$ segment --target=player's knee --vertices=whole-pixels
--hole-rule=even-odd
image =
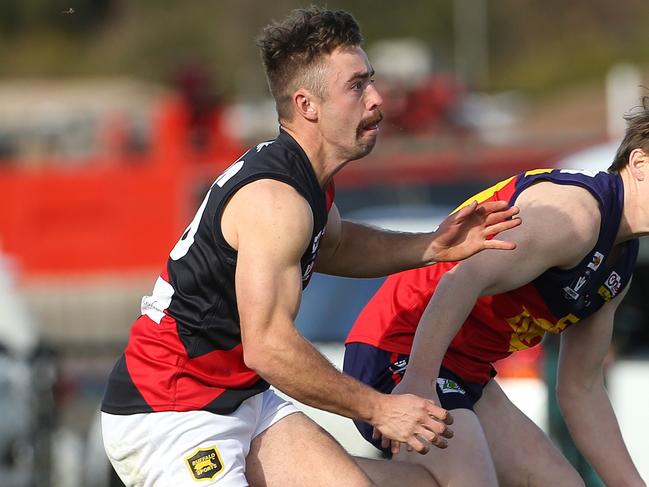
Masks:
[[[531,475],[529,481],[520,487],[545,487],[551,485],[559,485],[563,487],[585,487],[585,483],[577,471],[565,458],[546,466],[541,474]]]

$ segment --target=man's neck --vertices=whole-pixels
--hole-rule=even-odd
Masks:
[[[346,165],[349,161],[339,159],[334,156],[322,137],[319,133],[312,133],[307,130],[297,130],[289,124],[282,123],[281,127],[286,132],[297,142],[304,151],[308,158],[312,166],[320,185],[323,189],[327,186],[335,174]]]
[[[623,170],[620,174],[622,178],[624,186],[624,204],[622,217],[619,230],[616,239],[616,243],[622,242],[631,239],[649,235],[649,212],[643,206],[639,186],[628,170]]]

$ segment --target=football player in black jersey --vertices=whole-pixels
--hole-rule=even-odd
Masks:
[[[350,13],[312,8],[294,11],[285,21],[267,26],[258,42],[282,131],[276,140],[253,147],[215,181],[190,226],[175,246],[152,294],[142,301],[142,315],[133,326],[127,349],[111,374],[102,408],[102,425],[107,453],[121,478],[129,485],[189,485],[199,479],[203,485],[314,486],[435,485],[434,479],[421,467],[403,463],[354,459],[325,431],[268,388],[270,384],[308,405],[372,424],[380,434],[423,454],[433,445],[443,448],[452,434],[447,425],[453,422],[447,412],[433,402],[413,395],[385,395],[338,371],[296,330],[294,323],[303,290],[313,270],[338,276],[363,277],[380,276],[445,260],[458,261],[484,249],[513,249],[514,244],[489,237],[519,224],[517,209],[503,202],[473,203],[446,219],[435,232],[420,234],[390,232],[342,220],[333,202],[332,177],[349,162],[367,155],[375,144],[381,120],[382,99],[374,85],[374,72],[362,47],[360,29]]]

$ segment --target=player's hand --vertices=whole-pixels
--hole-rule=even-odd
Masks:
[[[521,222],[520,218],[511,218],[520,211],[516,206],[510,207],[507,201],[490,201],[479,204],[474,200],[472,203],[447,217],[439,226],[434,234],[434,238],[430,246],[431,260],[438,261],[453,261],[462,260],[484,249],[493,249],[510,250],[516,247],[515,243],[491,238],[501,232],[518,226]]]
[[[381,437],[382,445],[385,449],[389,444],[394,455],[400,451],[400,444],[405,443],[408,449],[423,454],[427,453],[432,445],[444,449],[447,445],[446,439],[452,437],[454,433],[447,427],[453,422],[450,414],[431,400],[409,394],[381,395],[381,403],[377,409],[378,413],[372,422],[374,429],[374,439]]]

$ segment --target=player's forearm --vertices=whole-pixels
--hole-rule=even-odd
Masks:
[[[437,287],[421,318],[416,331],[409,361],[407,374],[411,374],[420,377],[430,375],[433,381],[437,378],[443,358],[451,342],[471,311],[480,293],[481,286],[477,286],[465,281],[463,277],[455,275],[457,268],[446,273]]]
[[[646,485],[642,480],[632,460],[624,443],[617,420],[602,381],[599,381],[590,388],[577,388],[560,390],[558,394],[559,403],[565,420],[572,437],[579,450],[590,463],[608,487],[624,486],[629,487]]]
[[[435,262],[434,258],[430,256],[430,245],[433,237],[431,233],[417,233],[395,232],[354,222],[343,221],[342,234],[338,247],[326,262],[319,262],[316,271],[346,277],[359,277],[363,278],[380,277],[413,268],[424,266]]]
[[[288,330],[288,332],[267,334],[266,338],[257,340],[255,345],[244,346],[246,353],[246,364],[268,382],[293,398],[310,406],[354,419],[371,423],[375,414],[375,408],[381,394],[351,377],[339,371],[309,342],[296,332]]]

